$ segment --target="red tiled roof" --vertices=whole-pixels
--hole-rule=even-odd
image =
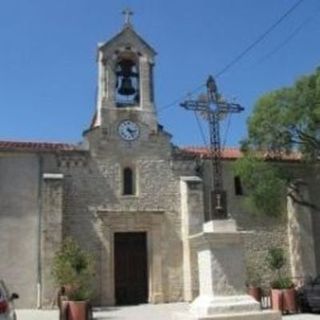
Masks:
[[[293,152],[289,154],[282,153],[281,156],[273,154],[268,153],[264,153],[263,152],[262,157],[267,160],[276,160],[293,161],[297,161],[302,159],[301,153],[297,152]],[[204,147],[184,147],[180,149],[190,155],[205,157],[203,158],[209,158],[210,156],[210,151],[208,148]],[[222,158],[228,160],[237,159],[242,157],[243,155],[239,148],[224,148],[222,151]]]
[[[34,142],[8,141],[0,141],[0,151],[13,151],[36,152],[46,152],[69,151],[75,151],[80,149],[76,145],[63,143]],[[200,156],[206,158],[210,158],[210,150],[205,147],[197,147],[194,146],[190,147],[184,147],[180,148],[181,151],[189,155],[196,156]],[[225,148],[222,152],[222,158],[228,160],[238,159],[244,155],[239,148]],[[282,155],[281,158],[268,154],[263,154],[264,159],[273,159],[293,161],[301,160],[301,154],[297,152],[296,153],[286,154]]]
[[[185,147],[181,149],[186,153],[197,156],[208,157],[210,156],[210,151],[208,148],[204,147]],[[225,148],[222,152],[222,157],[225,159],[237,159],[243,156],[239,148]]]
[[[70,151],[77,150],[77,147],[75,145],[62,143],[58,143],[36,142],[30,142],[8,141],[0,141],[0,151],[22,151],[43,152],[64,151]]]

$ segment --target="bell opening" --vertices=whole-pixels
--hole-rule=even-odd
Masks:
[[[132,59],[127,58],[123,58],[118,61],[116,69],[116,75],[117,79],[116,86],[116,101],[118,107],[124,107],[133,106],[139,104],[140,100],[139,91],[139,75],[137,63]]]

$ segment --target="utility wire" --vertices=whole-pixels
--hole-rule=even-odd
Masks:
[[[208,149],[209,147],[209,145],[206,139],[206,137],[203,130],[200,120],[196,111],[194,111],[194,113],[198,127],[204,144]]]
[[[315,12],[306,19],[299,25],[294,29],[292,33],[289,34],[287,38],[286,38],[277,46],[271,51],[258,60],[256,64],[260,64],[264,62],[272,56],[279,51],[289,43],[299,32],[304,27],[309,23],[310,23],[315,16],[320,13],[320,8],[317,9],[319,10],[313,11]]]
[[[306,25],[320,12],[320,8],[313,13],[315,14],[313,14],[306,19],[297,27],[294,30],[288,37],[273,50],[267,54],[262,57],[257,63],[258,64],[262,63],[265,61],[284,47],[291,39],[295,37],[302,28]],[[222,149],[225,149],[225,147],[227,140],[231,122],[231,114],[228,115],[228,120],[227,125],[224,136],[224,141],[222,145]],[[302,1],[298,2],[285,13],[285,15],[281,17],[284,18],[294,10]],[[271,26],[266,32],[269,30],[272,31]],[[278,23],[282,21],[281,18],[278,21]],[[227,66],[223,69],[227,70]],[[223,73],[224,72],[220,72],[220,75]],[[220,76],[219,75],[218,73],[216,77]],[[276,25],[277,21],[274,25],[275,27]],[[256,44],[258,40],[257,38],[256,42]]]
[[[260,64],[264,62],[279,51],[289,43],[299,32],[302,29],[309,23],[313,20],[315,16],[319,14],[320,10],[320,8],[317,9],[317,10],[313,12],[313,14],[308,17],[293,30],[281,43],[272,50],[257,61],[256,65]],[[223,144],[223,148],[224,150],[226,144],[230,126],[231,118],[231,114],[229,114],[229,117],[227,125],[225,132],[224,142]]]
[[[219,77],[226,72],[237,63],[249,52],[265,38],[294,11],[301,3],[305,1],[306,0],[299,0],[291,7],[274,23],[262,34],[251,44],[244,50],[239,54],[215,75],[215,79]],[[175,105],[182,100],[188,95],[186,94],[176,99],[170,103],[158,109],[158,113],[162,113],[165,110],[170,108]],[[191,94],[197,91],[201,88],[205,86],[205,84],[201,84],[201,85],[190,92]]]
[[[201,137],[205,146],[209,149],[210,147],[206,139],[202,124],[201,123],[198,115],[196,111],[194,111],[194,113],[198,127],[199,131],[200,131]],[[227,126],[225,130],[224,137],[222,145],[222,150],[224,150],[226,145],[228,134],[231,122],[231,114],[228,114],[228,117]]]
[[[231,122],[231,118],[232,114],[230,113],[229,112],[228,117],[227,126],[225,130],[223,143],[222,144],[222,150],[224,150],[226,145],[227,140],[230,127]]]
[[[219,77],[233,67],[237,63],[249,52],[257,45],[261,42],[279,25],[305,0],[299,0],[291,7],[274,23],[261,35],[250,45],[226,65],[223,69],[215,75],[215,79]],[[196,112],[194,112],[196,119],[204,144],[208,147],[208,144],[205,138],[205,135],[202,127],[200,121]],[[175,105],[188,95],[184,95],[182,98],[176,99],[171,103],[159,109],[159,114],[165,110],[170,108]],[[223,145],[224,150],[227,139],[231,121],[231,117],[229,114]],[[281,45],[281,47],[291,40],[291,38],[308,22],[306,21],[296,29],[290,37],[290,39],[287,39],[284,44]],[[191,94],[193,93],[206,85],[202,84],[189,93]],[[278,47],[275,51],[270,54],[271,55],[278,51],[279,49]]]
[[[158,113],[160,113],[167,109],[168,109],[175,105],[189,95],[191,95],[193,94],[205,86],[205,84],[202,84],[200,85],[191,91],[190,91],[186,94],[176,99],[170,103],[158,109]]]
[[[221,71],[217,73],[215,77],[217,78],[223,74],[227,71],[233,66],[237,63],[249,52],[257,45],[281,23],[302,3],[306,0],[299,0],[288,10],[274,23],[262,34],[251,44],[225,66]]]

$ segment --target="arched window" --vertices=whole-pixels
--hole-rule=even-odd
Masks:
[[[125,167],[123,171],[123,195],[134,195],[135,193],[135,178],[134,173],[132,169],[128,167]]]

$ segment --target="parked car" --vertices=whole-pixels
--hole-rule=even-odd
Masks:
[[[320,275],[317,276],[317,277],[306,282],[307,283],[298,289],[298,299],[300,308],[302,312],[319,312],[320,310]]]
[[[19,298],[18,294],[14,293],[10,294],[3,280],[0,280],[0,320],[15,320],[17,319],[15,311],[14,302],[15,299]]]

